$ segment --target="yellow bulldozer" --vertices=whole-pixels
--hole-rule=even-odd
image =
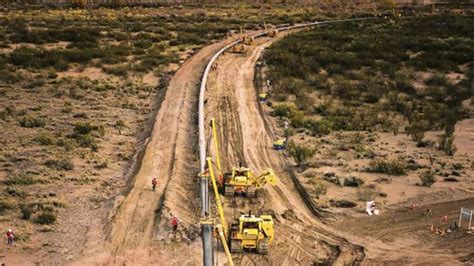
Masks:
[[[224,195],[227,197],[232,197],[236,194],[240,194],[249,197],[256,197],[257,191],[261,188],[268,183],[272,185],[275,185],[277,181],[277,177],[271,169],[267,169],[262,172],[259,176],[255,177],[249,168],[241,167],[233,167],[231,173],[225,173],[224,175],[222,187],[224,188]]]
[[[250,249],[255,251],[260,254],[267,254],[269,249],[269,244],[274,240],[274,223],[271,215],[265,215],[255,216],[250,213],[247,215],[241,215],[236,223],[231,224],[229,231],[229,235],[230,251],[233,253],[241,253],[245,249]]]

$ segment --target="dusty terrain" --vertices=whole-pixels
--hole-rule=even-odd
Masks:
[[[244,255],[233,255],[234,259],[244,265],[251,265],[255,263],[269,265],[279,264],[286,265],[306,265],[316,262],[343,263],[354,263],[362,260],[364,256],[362,248],[351,244],[333,233],[329,233],[320,222],[316,220],[296,190],[293,181],[285,169],[286,165],[277,151],[271,150],[272,136],[259,110],[256,92],[253,81],[255,64],[264,49],[268,44],[266,39],[259,39],[244,55],[228,53],[218,60],[217,70],[210,75],[207,92],[206,118],[216,117],[219,130],[223,169],[236,165],[240,162],[248,166],[257,174],[267,167],[271,167],[279,177],[280,181],[275,187],[267,187],[258,195],[257,199],[249,199],[237,197],[224,199],[224,203],[227,219],[235,218],[242,212],[251,211],[258,214],[271,213],[276,219],[276,241],[272,244],[269,257],[248,253]]]
[[[157,264],[161,263],[195,265],[201,263],[197,166],[196,128],[197,90],[202,71],[210,56],[226,42],[221,42],[204,48],[183,64],[171,80],[166,91],[160,84],[161,80],[151,72],[139,77],[139,85],[131,84],[94,66],[74,68],[57,73],[59,79],[72,89],[58,90],[53,81],[47,81],[25,97],[26,88],[16,92],[11,85],[2,90],[1,106],[8,114],[0,121],[2,137],[0,180],[5,183],[17,181],[3,192],[14,198],[15,204],[27,199],[39,199],[29,203],[40,211],[52,209],[59,217],[55,225],[35,225],[19,218],[19,210],[12,211],[7,203],[2,203],[9,216],[2,216],[1,228],[12,227],[16,229],[19,249],[1,249],[0,262],[17,265],[42,264]],[[314,263],[346,264],[391,262],[402,263],[472,262],[473,252],[465,248],[474,245],[472,236],[460,231],[444,236],[431,234],[428,227],[445,228],[456,219],[459,207],[473,206],[472,153],[472,119],[465,119],[456,126],[456,144],[459,148],[454,158],[448,159],[434,152],[416,155],[413,159],[419,166],[429,167],[430,159],[435,155],[435,166],[448,177],[455,175],[459,182],[438,182],[429,189],[418,185],[417,175],[410,175],[395,179],[383,175],[361,172],[368,160],[353,159],[354,154],[336,143],[352,136],[342,134],[330,136],[322,141],[325,146],[312,161],[309,169],[296,169],[286,153],[271,150],[272,141],[282,133],[280,122],[269,116],[272,109],[256,101],[259,87],[255,85],[255,64],[272,39],[259,39],[244,55],[226,54],[218,60],[216,70],[210,75],[205,118],[215,117],[218,122],[224,168],[243,163],[257,173],[268,167],[273,168],[280,179],[276,187],[267,187],[260,192],[257,199],[225,198],[224,203],[228,220],[250,210],[255,213],[269,213],[275,216],[277,237],[268,256],[254,254],[232,255],[237,263],[244,265],[306,265]],[[356,189],[331,185],[326,195],[315,195],[313,185],[314,177],[320,178],[327,173],[344,176],[356,173],[365,183],[375,194],[383,215],[367,218],[362,211],[364,203]],[[96,127],[99,152],[81,147],[70,153],[66,145],[36,144],[51,138],[68,140],[75,130],[71,121],[91,121]],[[375,138],[370,142],[363,140],[364,145],[377,147],[375,152],[384,156],[415,150],[414,144],[402,135],[395,137],[388,133],[374,135],[364,132],[366,138]],[[46,127],[35,130],[18,126],[15,120],[32,113],[46,122]],[[347,199],[356,203],[356,207],[348,211],[331,205],[332,199]],[[171,233],[170,215],[179,215],[182,225],[176,234]],[[309,143],[315,139],[297,133],[300,143]],[[151,191],[151,177],[158,177],[158,188],[156,192]],[[433,218],[421,215],[427,207],[433,209]],[[193,53],[180,50],[180,59],[184,60]],[[440,132],[428,132],[426,137],[435,139]],[[449,224],[440,220],[441,215],[449,215]],[[220,265],[226,261],[221,251],[218,258]],[[71,99],[59,102],[50,95]],[[38,185],[32,189],[26,188],[24,182]],[[23,78],[32,78],[32,74],[19,72]],[[118,119],[124,120],[125,127],[115,123]],[[67,44],[59,44],[44,48],[59,48]],[[414,202],[418,205],[416,210],[408,209]],[[179,65],[174,64],[169,69],[172,73]],[[457,169],[458,161],[462,161],[462,170]],[[69,168],[68,160],[74,168],[67,170],[57,168]],[[12,110],[7,104],[21,107]],[[153,126],[147,129],[147,118]],[[326,165],[316,166],[321,159]],[[81,88],[79,94],[73,87]]]

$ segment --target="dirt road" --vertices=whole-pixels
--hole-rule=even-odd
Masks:
[[[272,213],[276,220],[276,241],[272,244],[269,256],[264,256],[248,253],[244,255],[234,255],[236,261],[244,265],[258,264],[277,265],[306,265],[316,262],[352,263],[362,260],[364,256],[362,248],[351,244],[329,232],[311,213],[296,190],[292,181],[278,152],[271,149],[273,140],[264,119],[259,111],[256,92],[253,81],[255,64],[270,40],[261,39],[244,54],[226,54],[219,59],[217,70],[211,73],[208,84],[206,114],[207,118],[215,117],[218,124],[221,143],[221,151],[224,169],[242,162],[257,173],[268,167],[272,168],[280,179],[277,185],[273,187],[267,187],[259,194],[257,199],[233,198],[225,198],[224,204],[227,217],[237,217],[240,211],[245,212],[249,210],[259,213]]]

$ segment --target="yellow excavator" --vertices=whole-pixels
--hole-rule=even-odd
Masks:
[[[250,36],[244,35],[243,33],[242,26],[240,29],[240,33],[241,37],[240,42],[232,46],[229,50],[229,52],[234,53],[244,53],[246,52],[246,48],[245,45],[252,45],[254,40],[254,38]]]
[[[270,243],[274,240],[275,236],[273,219],[271,215],[265,215],[255,216],[250,213],[247,215],[241,215],[236,223],[232,223],[229,230],[228,229],[219,193],[215,175],[214,174],[212,159],[211,158],[207,158],[208,173],[210,177],[214,193],[221,224],[217,226],[219,233],[229,264],[234,266],[230,252],[236,253],[240,253],[247,249],[253,250],[261,254],[267,254],[268,252]]]
[[[217,168],[220,175],[219,178],[219,184],[226,197],[234,196],[237,194],[249,197],[256,197],[258,190],[267,184],[276,185],[278,178],[271,169],[265,169],[259,176],[254,176],[250,169],[242,166],[232,168],[231,172],[222,175],[222,171],[220,162],[219,145],[217,134],[217,128],[215,119],[211,119],[211,124],[213,139],[215,145]]]

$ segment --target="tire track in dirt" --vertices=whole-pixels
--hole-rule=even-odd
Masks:
[[[259,110],[256,92],[253,82],[255,63],[267,45],[266,40],[260,39],[245,55],[227,54],[220,59],[218,71],[209,76],[208,94],[212,95],[217,91],[222,95],[236,99],[230,109],[237,114],[241,125],[240,129],[219,127],[219,134],[225,138],[242,139],[238,145],[232,144],[233,150],[237,147],[242,150],[243,155],[236,156],[229,161],[227,165],[236,165],[240,161],[246,161],[248,166],[257,173],[270,166],[281,179],[275,187],[267,187],[260,194],[257,199],[233,198],[224,200],[226,216],[237,217],[240,211],[266,212],[274,215],[276,222],[276,239],[268,257],[250,253],[233,256],[244,265],[282,265],[306,265],[315,262],[358,263],[363,257],[363,251],[341,238],[329,233],[320,222],[316,220],[294,188],[293,182],[285,170],[285,166],[278,153],[270,148],[273,141],[268,133],[266,124]],[[216,117],[218,123],[227,125],[236,123],[231,121],[223,121],[219,119],[231,119],[236,116],[223,115],[219,113],[226,110],[214,108],[212,102],[207,107],[208,113],[207,117]],[[221,141],[221,154],[228,150],[228,145],[225,141]],[[242,137],[234,137],[240,133]],[[307,234],[309,230],[314,236]]]

